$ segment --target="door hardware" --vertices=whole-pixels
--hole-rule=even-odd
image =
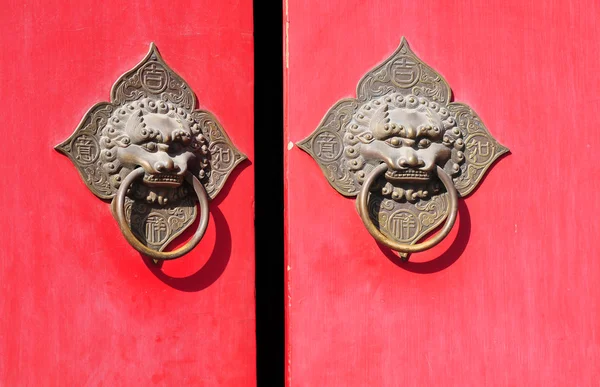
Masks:
[[[358,83],[357,98],[341,99],[328,111],[316,130],[297,145],[314,158],[329,182],[341,195],[352,197],[357,196],[356,206],[362,221],[369,232],[378,242],[398,252],[403,260],[408,260],[408,254],[426,250],[438,244],[450,231],[457,217],[458,197],[464,197],[473,191],[493,162],[509,150],[492,137],[476,113],[466,104],[451,101],[451,89],[443,77],[416,56],[403,38],[399,47],[389,58],[367,73]],[[443,228],[428,241],[418,241],[446,220]]]
[[[86,114],[71,136],[54,148],[72,160],[89,189],[101,199],[111,200],[112,212],[125,238],[135,249],[157,261],[177,258],[188,252],[199,243],[208,225],[209,209],[208,201],[218,194],[233,169],[246,158],[232,143],[216,117],[208,111],[196,110],[196,97],[189,85],[164,62],[155,45],[151,44],[149,52],[141,62],[118,79],[111,89],[111,102],[101,102],[94,105]],[[199,202],[200,220],[198,228],[190,240],[181,247],[173,251],[165,252],[165,247],[195,222],[198,212],[195,202]]]

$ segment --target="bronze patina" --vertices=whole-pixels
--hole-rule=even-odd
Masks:
[[[357,209],[366,228],[378,242],[398,252],[403,259],[408,259],[408,254],[429,249],[441,241],[450,231],[456,219],[458,196],[464,197],[473,191],[491,164],[509,150],[493,138],[475,112],[465,104],[451,101],[451,89],[443,77],[416,56],[403,38],[399,47],[389,58],[367,73],[360,81],[357,88],[357,98],[339,100],[327,113],[316,130],[297,145],[315,159],[331,185],[344,196],[357,196]],[[417,242],[445,220],[445,224],[439,232],[426,242]]]
[[[111,102],[99,102],[89,110],[71,136],[54,148],[71,158],[89,189],[101,199],[112,200],[112,212],[128,242],[138,251],[157,260],[174,259],[190,251],[201,239],[208,224],[208,201],[218,194],[232,170],[246,158],[232,143],[215,116],[208,111],[196,110],[196,97],[189,85],[164,62],[155,45],[151,44],[149,52],[139,64],[119,78],[111,89]],[[185,245],[174,251],[164,252],[167,245],[190,226],[197,217],[199,201],[201,218],[198,229]]]

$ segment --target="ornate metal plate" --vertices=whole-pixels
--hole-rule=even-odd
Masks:
[[[197,215],[196,200],[192,190],[182,182],[186,174],[190,174],[200,181],[210,199],[214,198],[222,188],[232,170],[246,158],[231,142],[218,120],[208,111],[194,110],[197,103],[195,95],[187,83],[164,62],[155,45],[151,44],[149,52],[139,64],[119,78],[111,89],[111,102],[99,102],[89,110],[71,136],[54,148],[70,158],[88,187],[99,198],[107,200],[114,198],[126,177],[134,170],[141,167],[145,172],[143,179],[134,182],[127,191],[125,210],[127,223],[138,240],[154,251],[161,251],[177,236],[192,224]]]
[[[376,166],[386,162],[388,169],[370,189],[368,208],[370,219],[383,235],[395,242],[411,245],[416,243],[445,219],[449,209],[448,194],[436,176],[435,170],[438,165],[450,176],[459,195],[463,197],[472,192],[492,163],[509,150],[493,138],[475,112],[463,103],[451,102],[451,89],[443,77],[416,56],[403,38],[399,47],[389,58],[367,73],[358,83],[357,98],[342,99],[329,110],[316,130],[297,145],[316,160],[331,185],[344,196],[357,196],[366,178]]]

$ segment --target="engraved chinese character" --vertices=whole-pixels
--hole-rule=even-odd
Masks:
[[[166,81],[167,75],[165,71],[161,66],[155,64],[151,64],[143,68],[142,75],[142,81],[145,87],[149,90],[157,93],[163,90],[166,86]]]
[[[408,213],[400,213],[392,217],[390,227],[392,232],[398,239],[403,240],[407,240],[411,239],[414,235],[416,231],[417,226],[413,215]]]
[[[402,87],[406,88],[411,86],[418,80],[419,70],[417,63],[409,57],[403,56],[393,62],[392,68],[393,80],[396,84]]]
[[[227,148],[219,147],[215,147],[212,154],[213,158],[213,166],[217,169],[222,169],[228,167],[232,160],[232,156],[231,149]]]
[[[487,159],[490,155],[490,143],[486,141],[485,143],[482,141],[477,141],[473,138],[467,145],[467,147],[470,151],[469,158],[475,163],[478,159],[478,155],[485,159]]]
[[[158,244],[162,242],[165,238],[167,233],[167,226],[163,218],[155,215],[152,215],[147,218],[146,224],[146,228],[145,232],[147,241],[153,244]]]
[[[340,145],[337,140],[337,137],[329,133],[321,133],[316,140],[316,155],[321,158],[326,159],[333,159],[337,157],[339,151]]]
[[[97,151],[96,145],[94,141],[90,137],[86,136],[80,136],[75,142],[75,150],[76,158],[81,161],[87,163],[94,161]]]

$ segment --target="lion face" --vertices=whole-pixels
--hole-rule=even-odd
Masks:
[[[450,170],[451,175],[460,172],[460,163],[464,161],[462,135],[454,119],[446,109],[429,100],[411,95],[405,96],[398,93],[393,93],[374,100],[359,109],[348,125],[348,132],[345,137],[347,164],[360,182],[365,175],[363,169],[367,160],[378,160],[387,164],[388,170],[385,175],[386,182],[382,189],[382,194],[397,200],[415,201],[439,190],[437,182],[434,178],[437,166]]]
[[[142,167],[145,172],[143,183],[146,187],[169,188],[181,187],[185,174],[190,171],[202,178],[206,175],[204,168],[208,166],[207,156],[208,152],[207,142],[201,132],[199,125],[189,112],[169,102],[147,98],[129,103],[116,110],[109,119],[107,125],[103,128],[100,143],[104,170],[110,175],[111,184],[117,187],[126,174],[138,167]],[[149,198],[157,197],[151,194]]]

